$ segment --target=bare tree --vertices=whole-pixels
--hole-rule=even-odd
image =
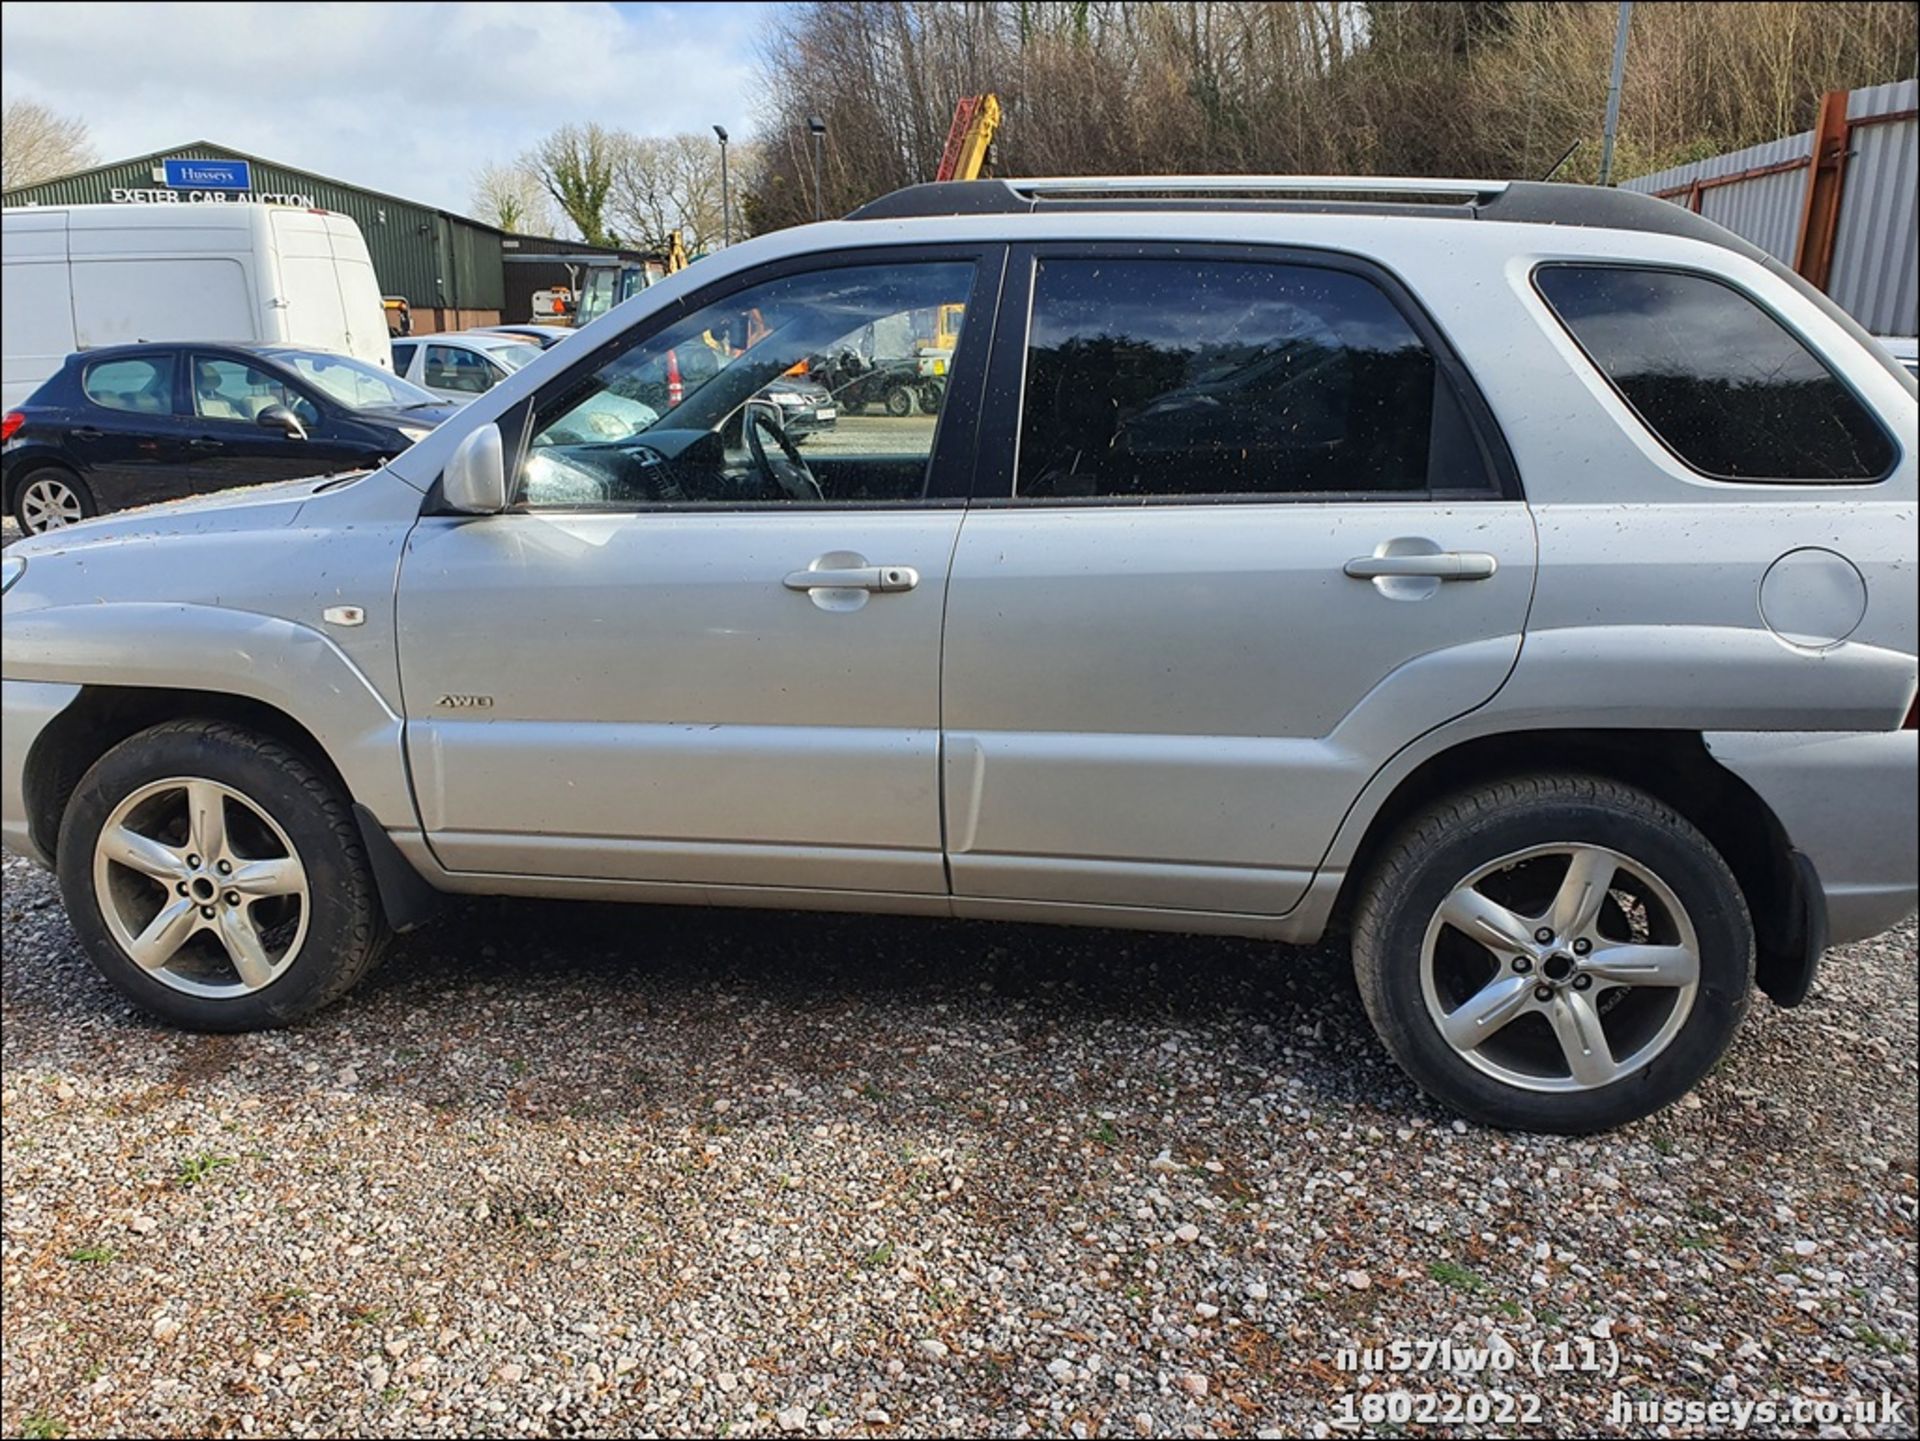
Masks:
[[[475,216],[507,231],[541,235],[550,235],[554,228],[554,213],[550,198],[539,176],[520,164],[489,164],[476,173],[473,183],[471,206]]]
[[[999,174],[1307,173],[1540,175],[1573,140],[1598,140],[1617,5],[1604,0],[1530,4],[1501,0],[1049,0],[956,5],[935,0],[829,0],[775,10],[761,49],[761,165],[741,208],[755,230],[812,219],[812,153],[807,116],[826,120],[825,205],[835,215],[890,189],[932,178],[957,100],[986,91],[998,93],[1005,116],[989,164]],[[1916,7],[1911,0],[1706,0],[1635,7],[1618,150],[1622,174],[1633,174],[1789,133],[1811,124],[1821,91],[1900,79],[1915,73]],[[1561,178],[1592,178],[1596,144],[1585,146]]]
[[[613,186],[614,167],[624,138],[620,132],[593,123],[562,126],[539,142],[521,163],[534,174],[589,244],[610,245],[618,242],[609,227],[607,209]]]
[[[80,171],[98,163],[98,155],[90,143],[88,126],[82,118],[63,116],[35,100],[16,100],[6,103],[0,130],[0,187],[12,188]]]
[[[608,205],[609,220],[629,243],[648,248],[664,248],[672,231],[679,230],[687,247],[696,252],[711,248],[720,238],[723,220],[718,146],[713,138],[692,132],[663,137],[621,136],[616,147],[612,190]],[[753,162],[750,146],[736,145],[731,156],[735,166],[750,174]]]

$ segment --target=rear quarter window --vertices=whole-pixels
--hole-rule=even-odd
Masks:
[[[1535,285],[1561,323],[1648,429],[1687,466],[1711,478],[1747,482],[1870,482],[1885,478],[1896,460],[1892,439],[1851,390],[1800,340],[1744,293],[1723,281],[1700,274],[1612,265],[1552,264],[1536,270]]]

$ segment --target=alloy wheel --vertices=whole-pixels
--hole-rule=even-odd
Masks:
[[[51,529],[77,523],[86,517],[79,495],[69,486],[58,478],[43,475],[30,481],[21,493],[20,508],[23,529],[29,533],[41,533]]]
[[[261,806],[235,788],[202,777],[175,777],[140,786],[114,808],[96,839],[93,869],[94,895],[112,938],[133,962],[164,985],[199,997],[228,998],[260,990],[276,981],[296,959],[306,933],[311,904],[305,867],[284,830]]]
[[[1428,925],[1421,955],[1421,982],[1428,1014],[1446,1043],[1471,1065],[1507,1084],[1535,1091],[1586,1091],[1612,1084],[1648,1065],[1670,1045],[1692,1010],[1701,975],[1699,942],[1691,920],[1671,888],[1645,865],[1607,847],[1571,842],[1530,847],[1480,867],[1449,892]]]

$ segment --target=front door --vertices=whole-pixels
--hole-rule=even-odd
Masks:
[[[984,472],[954,559],[945,640],[946,805],[955,903],[1009,901],[1275,915],[1299,901],[1348,806],[1381,763],[1426,730],[1479,705],[1499,687],[1516,659],[1532,584],[1534,529],[1469,382],[1408,298],[1362,263],[1257,250],[1115,246],[1108,252],[1015,251],[989,393],[1020,397],[1004,441],[998,499]]]
[[[332,437],[330,417],[318,402],[280,374],[231,354],[192,352],[189,365],[194,487],[203,492],[317,475],[364,463],[364,448],[338,444]],[[259,422],[261,412],[274,405],[287,407],[308,432],[301,437]]]
[[[399,634],[410,762],[429,846],[450,871],[665,883],[720,896],[728,886],[945,896],[938,771],[940,626],[948,573],[969,479],[985,338],[963,340],[955,380],[935,413],[845,418],[797,443],[781,424],[775,378],[816,368],[904,316],[930,315],[940,303],[993,302],[999,255],[970,249],[844,256],[828,268],[781,267],[728,283],[645,321],[610,356],[604,348],[557,375],[534,397],[525,446],[508,445],[516,491],[509,511],[485,517],[425,516],[411,537],[400,577]]]

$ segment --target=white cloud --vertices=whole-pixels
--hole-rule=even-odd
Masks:
[[[548,1],[516,4],[8,4],[0,14],[0,72],[7,100],[29,97],[86,120],[102,160],[113,161],[202,139],[312,172],[461,212],[469,208],[471,176],[482,164],[514,158],[552,128],[571,121],[594,121],[643,133],[701,131],[718,122],[743,139],[751,128],[753,44],[767,6],[752,4],[615,5]]]

